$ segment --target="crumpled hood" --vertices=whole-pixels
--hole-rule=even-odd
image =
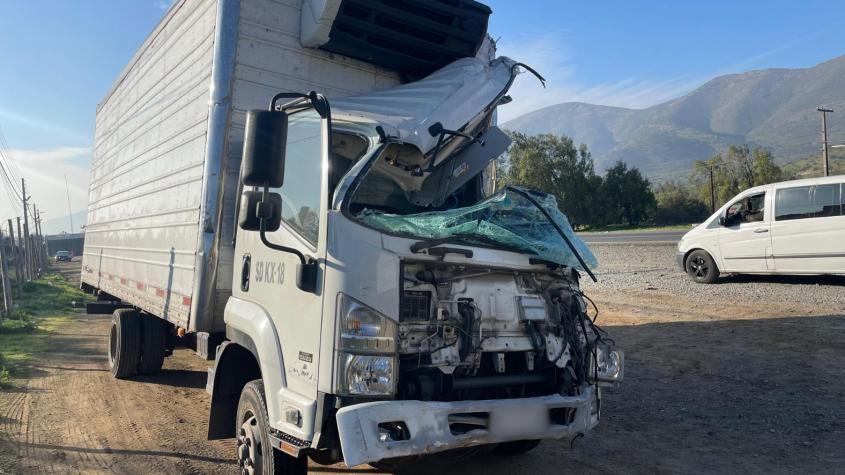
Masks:
[[[396,137],[400,141],[414,145],[424,154],[435,148],[438,139],[429,133],[429,126],[439,122],[445,129],[459,130],[488,107],[506,92],[518,72],[517,63],[506,57],[500,57],[492,61],[487,61],[476,58],[464,58],[456,61],[421,80],[386,90],[364,95],[332,99],[333,114],[337,115],[358,117],[381,124],[388,135]]]

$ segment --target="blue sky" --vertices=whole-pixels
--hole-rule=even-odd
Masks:
[[[845,2],[825,1],[620,1],[586,2],[555,0],[487,0],[494,11],[489,31],[499,39],[500,52],[535,66],[549,81],[545,90],[527,76],[518,81],[512,94],[516,100],[503,115],[504,119],[543,106],[566,101],[580,101],[628,107],[646,107],[682,95],[716,75],[770,67],[807,67],[845,53],[845,31],[838,20],[845,16]],[[23,175],[29,178],[35,199],[48,203],[63,201],[64,174],[69,175],[73,210],[84,209],[87,198],[87,168],[92,140],[95,108],[129,58],[161,17],[170,0],[3,0],[0,15],[0,124]],[[14,214],[0,201],[0,218]],[[65,205],[48,215],[64,214]]]

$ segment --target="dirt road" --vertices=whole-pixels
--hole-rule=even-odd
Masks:
[[[791,314],[789,310],[760,303],[753,307],[730,305],[691,306],[676,296],[630,292],[592,295],[603,310],[598,320],[627,352],[626,381],[623,387],[605,395],[603,420],[597,430],[569,446],[568,442],[546,442],[528,455],[505,459],[484,454],[462,463],[436,466],[440,474],[492,473],[531,474],[558,472],[680,473],[685,472],[735,473],[836,472],[845,464],[845,354],[842,350],[845,320],[843,315]],[[167,360],[163,374],[129,381],[113,380],[106,368],[107,316],[89,316],[75,320],[52,337],[53,345],[32,367],[25,387],[0,394],[0,473],[235,473],[233,444],[229,441],[211,442],[204,440],[209,399],[204,391],[206,364],[184,349]],[[344,473],[343,468],[313,466],[313,473]],[[421,463],[415,472],[431,473],[430,463]],[[354,472],[376,473],[367,467],[357,467]]]

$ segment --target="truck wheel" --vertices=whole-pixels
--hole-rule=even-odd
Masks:
[[[715,282],[719,276],[719,270],[711,256],[705,250],[695,250],[687,258],[685,265],[686,270],[688,274],[696,283],[711,284]]]
[[[259,379],[251,381],[245,385],[241,393],[238,405],[236,423],[238,465],[242,474],[270,474],[303,475],[307,474],[307,457],[294,458],[274,448],[269,437],[269,424],[264,393],[263,381]]]
[[[511,456],[526,453],[535,448],[540,444],[541,440],[520,440],[516,441],[501,443],[494,449],[494,454],[502,456]]]
[[[165,356],[169,328],[167,323],[163,320],[155,316],[148,314],[143,314],[141,323],[143,334],[141,349],[141,361],[139,367],[139,372],[143,374],[150,374],[159,372],[161,370]]]
[[[137,311],[133,309],[117,309],[113,314],[109,337],[109,346],[108,357],[111,374],[118,379],[125,379],[136,374],[139,365],[141,340],[140,318]]]

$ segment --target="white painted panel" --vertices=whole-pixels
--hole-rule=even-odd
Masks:
[[[253,108],[266,108],[272,96],[281,91],[308,92],[315,89],[331,98],[388,88],[400,83],[398,75],[367,63],[315,49],[302,47],[299,41],[300,25],[300,0],[241,0],[237,51],[234,82],[232,86],[233,106],[228,136],[224,184],[222,217],[224,225],[221,242],[231,242],[234,230],[235,208],[246,111]],[[217,289],[225,295],[231,291],[231,270],[234,265],[232,249],[220,247]]]
[[[89,201],[88,221],[83,266],[83,281],[181,325],[187,322],[195,273],[195,259],[209,108],[208,104],[217,9],[215,0],[188,0],[174,6],[131,61],[97,112]]]

